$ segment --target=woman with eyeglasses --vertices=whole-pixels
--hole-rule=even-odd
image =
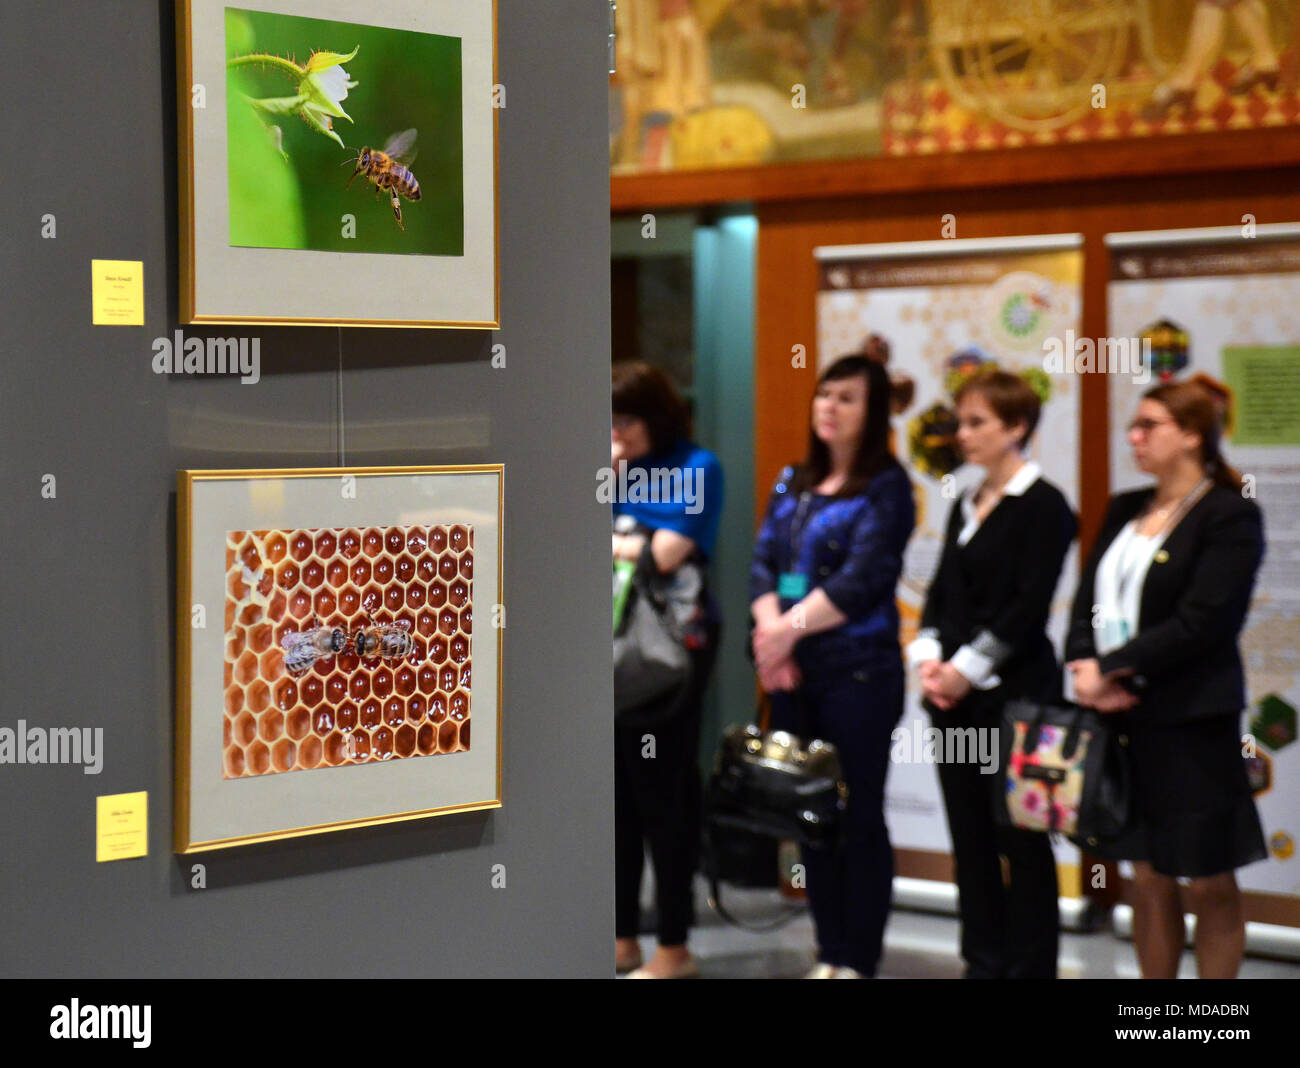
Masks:
[[[1175,978],[1183,946],[1185,908],[1196,914],[1196,958],[1200,977],[1235,978],[1244,948],[1244,919],[1234,869],[1268,855],[1241,753],[1240,715],[1245,702],[1244,674],[1238,643],[1265,548],[1261,512],[1243,493],[1243,480],[1220,455],[1221,413],[1212,394],[1194,383],[1169,383],[1146,392],[1128,433],[1137,467],[1155,478],[1155,486],[1114,496],[1080,581],[1066,649],[1074,699],[1116,717],[1131,761],[1134,826],[1121,842],[1087,843],[1090,853],[1133,862],[1134,942],[1144,978]]]

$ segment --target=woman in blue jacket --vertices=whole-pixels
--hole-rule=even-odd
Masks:
[[[893,856],[882,809],[892,730],[903,712],[904,679],[895,593],[905,546],[916,523],[912,484],[889,448],[890,382],[881,363],[853,354],[837,360],[821,375],[814,398],[807,458],[801,466],[781,471],[756,542],[751,574],[754,657],[761,682],[772,698],[772,728],[833,743],[839,751],[849,792],[844,840],[837,850],[806,849],[803,858],[818,944],[818,961],[808,978],[853,978],[874,976],[880,954],[893,879]]]

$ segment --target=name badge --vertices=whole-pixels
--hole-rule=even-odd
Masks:
[[[782,573],[779,577],[777,595],[783,600],[800,601],[807,595],[808,581],[806,575],[795,573]]]

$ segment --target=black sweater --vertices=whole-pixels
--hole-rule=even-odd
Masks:
[[[1003,496],[965,546],[958,543],[965,524],[960,499],[950,512],[941,562],[929,589],[922,619],[922,634],[936,637],[947,661],[964,645],[990,660],[1003,685],[996,688],[999,697],[1032,697],[1046,699],[1059,696],[1059,668],[1046,628],[1051,603],[1066,555],[1078,529],[1075,515],[1060,490],[1039,476],[1019,495]]]
[[[1232,489],[1215,485],[1192,507],[1166,539],[1147,573],[1141,594],[1138,632],[1129,642],[1100,659],[1102,673],[1129,668],[1136,673],[1126,684],[1141,700],[1131,714],[1149,722],[1176,722],[1241,711],[1245,703],[1245,679],[1238,645],[1264,549],[1263,518],[1257,505]],[[1123,493],[1113,498],[1079,583],[1066,648],[1068,661],[1098,657],[1093,627],[1096,573],[1102,557],[1126,524],[1139,515],[1151,500],[1154,488]]]

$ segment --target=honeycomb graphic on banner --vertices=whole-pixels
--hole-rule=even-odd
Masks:
[[[228,532],[226,546],[223,778],[235,778],[466,751],[470,745],[473,528],[455,525]],[[321,656],[303,672],[290,672],[285,663],[284,637],[314,627],[339,628],[349,639],[342,651]],[[395,659],[358,655],[351,640],[359,627],[403,625],[412,640],[409,654]]]

